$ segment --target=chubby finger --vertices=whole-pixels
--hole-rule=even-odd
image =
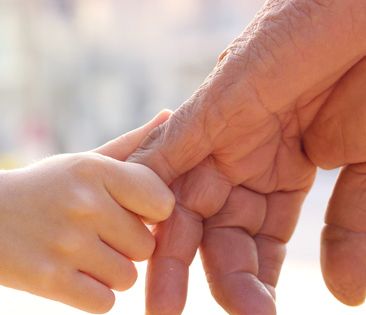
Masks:
[[[145,218],[154,222],[159,222],[164,220],[169,217],[174,207],[175,201],[174,195],[165,183],[150,169],[143,165],[132,163],[122,162],[112,159],[106,159],[106,171],[104,181],[106,187],[111,197],[117,201],[119,205]]]
[[[42,296],[63,303],[90,313],[101,314],[108,312],[113,307],[115,300],[114,294],[110,288],[82,272],[74,270],[73,271],[69,271],[57,276],[54,287],[48,287],[46,291],[42,293]]]
[[[92,151],[122,161],[126,160],[128,156],[134,152],[148,134],[155,128],[167,120],[170,116],[172,112],[169,110],[164,110],[157,115],[149,122],[139,128],[129,132],[117,138],[112,140],[98,148]]]
[[[143,223],[139,218],[139,217],[123,208],[109,196],[105,196],[103,204],[104,209],[101,209],[101,215],[97,216],[99,221],[95,222],[99,236],[102,240],[104,242],[117,251],[135,261],[140,261],[148,259],[153,253],[155,246],[155,240],[148,228]]]
[[[104,284],[109,288],[119,291],[123,291],[129,289],[135,282],[137,278],[137,272],[133,263],[123,255],[113,249],[106,244],[99,240],[95,240],[93,246],[85,246],[75,255],[76,260],[73,265],[78,266],[79,271],[84,273]]]
[[[196,214],[189,211],[178,205],[177,204],[171,217],[167,220],[157,225],[154,232],[156,238],[157,246],[153,256],[149,262],[147,274],[146,291],[146,314],[151,315],[178,315],[182,313],[186,301],[188,278],[188,269],[195,255],[202,237],[202,225],[201,218]]]
[[[344,168],[339,177],[332,196],[329,203],[325,220],[326,224],[322,234],[321,262],[324,279],[328,287],[335,297],[344,303],[350,305],[357,305],[364,302],[366,295],[366,214],[365,207],[366,201],[365,197],[366,185],[366,163],[351,165]]]

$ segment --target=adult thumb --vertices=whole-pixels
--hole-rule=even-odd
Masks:
[[[168,185],[180,175],[191,169],[202,161],[205,157],[209,155],[212,149],[210,140],[212,136],[211,130],[212,124],[208,121],[204,110],[206,106],[200,104],[204,101],[196,93],[189,101],[184,104],[175,112],[170,117],[166,122],[158,126],[152,130],[139,147],[128,159],[128,161],[143,164],[155,171]]]
[[[125,161],[130,154],[134,152],[152,130],[166,121],[172,113],[170,110],[163,110],[147,123],[139,128],[138,128],[120,136],[93,150],[93,152],[101,154],[121,161]]]

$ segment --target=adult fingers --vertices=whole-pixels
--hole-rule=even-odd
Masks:
[[[264,222],[254,239],[257,247],[259,268],[258,274],[258,278],[267,288],[270,292],[274,292],[280,274],[283,261],[285,257],[286,249],[286,244],[290,239],[296,226],[302,205],[306,195],[305,191],[300,190],[292,192],[277,192],[267,196],[267,210]]]
[[[202,220],[200,216],[192,212],[177,204],[171,217],[167,220],[159,224],[155,227],[154,234],[156,238],[157,246],[152,258],[149,262],[147,274],[146,293],[146,314],[151,315],[179,315],[183,310],[186,299],[188,278],[188,269],[194,257],[202,236]]]
[[[193,96],[174,113],[168,121],[153,130],[137,151],[130,157],[131,161],[142,163],[153,169],[167,184],[196,165],[219,146],[224,145],[238,136],[236,126],[246,126],[250,129],[270,114],[275,113],[295,103],[306,103],[331,86],[363,56],[366,46],[363,36],[365,31],[365,2],[360,0],[342,1],[316,0],[279,1],[268,1],[252,23],[243,33],[222,55],[215,69]]]
[[[149,265],[147,277],[147,313],[151,315],[157,314],[161,315],[166,314],[173,315],[182,313],[186,298],[188,275],[188,268],[200,243],[202,235],[202,218],[210,216],[221,208],[231,190],[231,185],[213,168],[213,159],[206,159],[195,168],[174,182],[172,187],[177,199],[177,204],[172,216],[166,221],[158,225],[154,233],[156,237],[157,247]]]
[[[366,216],[365,205],[366,201],[365,197],[366,185],[366,164],[359,164],[345,167],[341,172],[328,207],[326,218],[326,225],[323,231],[322,238],[321,261],[324,279],[331,292],[341,301],[346,304],[353,305],[361,304],[365,300],[366,294]]]
[[[275,310],[274,299],[264,285],[257,279],[258,267],[256,245],[252,238],[241,229],[233,228],[222,228],[205,231],[201,254],[211,291],[217,302],[230,314],[275,315]]]
[[[275,314],[274,301],[267,289],[257,278],[258,272],[258,260],[255,240],[251,237],[256,234],[263,223],[267,206],[265,197],[241,187],[236,187],[232,191],[224,206],[219,213],[205,221],[204,230],[204,236],[200,251],[208,282],[212,293],[216,300],[229,314],[237,314],[270,315]]]
[[[104,179],[105,186],[112,198],[116,200],[118,204],[127,209],[154,222],[159,222],[166,219],[171,213],[175,203],[175,199],[174,195],[171,191],[159,177],[155,173],[145,166],[134,163],[121,162],[113,159],[105,158],[104,166],[106,171],[104,175]]]
[[[304,193],[278,193],[265,197],[240,187],[233,190],[224,207],[219,213],[205,222],[204,236],[201,248],[201,255],[211,290],[218,303],[224,307],[230,314],[257,314],[270,315],[276,313],[274,302],[275,294],[274,290],[280,271],[285,252],[285,244],[293,231]]]
[[[112,140],[98,148],[92,151],[100,154],[105,155],[118,160],[123,161],[135,150],[149,133],[152,130],[167,120],[170,116],[172,112],[168,110],[163,110],[150,121],[141,127],[125,134],[117,138]]]

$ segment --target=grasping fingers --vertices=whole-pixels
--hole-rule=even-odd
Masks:
[[[225,200],[230,191],[231,187],[215,170],[210,159],[206,159],[194,169],[176,180],[171,186],[178,200],[171,218],[157,225],[154,232],[157,244],[156,250],[149,263],[147,278],[147,315],[179,315],[183,310],[186,299],[189,270],[190,265],[200,244],[202,237],[202,219],[218,211]]]

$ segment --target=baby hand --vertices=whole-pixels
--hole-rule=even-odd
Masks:
[[[0,284],[29,292],[65,303],[92,313],[102,313],[108,311],[114,303],[114,293],[110,290],[125,290],[132,286],[137,276],[135,268],[131,260],[140,261],[149,258],[155,247],[154,238],[136,214],[152,221],[160,221],[169,217],[174,205],[174,195],[157,175],[143,165],[122,162],[95,152],[88,153],[61,155],[49,158],[26,168],[5,172],[0,175]],[[126,150],[132,150],[153,125],[129,134]],[[119,138],[121,146],[126,138]]]

